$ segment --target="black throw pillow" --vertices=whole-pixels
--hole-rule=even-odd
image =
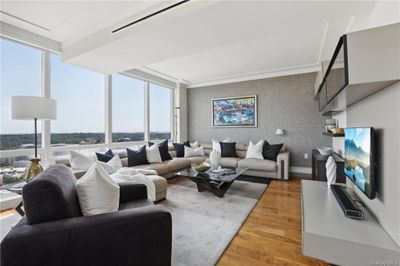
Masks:
[[[147,159],[146,148],[145,144],[144,146],[137,150],[137,151],[127,148],[128,163],[128,167],[132,167],[133,166],[149,164],[148,160]]]
[[[277,157],[280,152],[282,148],[283,144],[274,144],[272,145],[265,141],[263,148],[262,154],[265,160],[266,159],[276,161],[277,161]]]
[[[236,142],[220,142],[221,148],[221,157],[237,157],[236,152]]]
[[[105,154],[96,152],[96,156],[99,161],[106,162],[110,161],[114,156],[114,153],[110,149],[104,153]]]
[[[184,146],[189,147],[190,147],[190,143],[191,142],[187,141],[182,144],[178,143],[173,143],[173,145],[176,151],[177,157],[184,157]]]
[[[158,144],[159,146],[159,150],[162,161],[171,160],[172,158],[169,152],[167,151],[169,150],[168,143],[168,139],[166,139]],[[153,145],[155,143],[151,142],[148,142],[149,147]]]

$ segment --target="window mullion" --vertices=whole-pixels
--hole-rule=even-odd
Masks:
[[[110,75],[105,75],[105,142],[111,150],[112,140],[112,76]]]
[[[150,115],[149,117],[150,112],[149,105],[150,105],[149,100],[149,82],[144,82],[144,137],[145,141],[149,141],[150,139]]]
[[[42,74],[41,84],[42,96],[47,98],[51,98],[51,81],[50,58],[50,53],[46,51],[42,51],[42,57],[41,76]],[[42,135],[41,133],[42,140],[41,144],[42,150],[42,164],[47,167],[50,163],[50,161],[52,156],[50,147],[51,145],[51,123],[48,119],[42,122]]]

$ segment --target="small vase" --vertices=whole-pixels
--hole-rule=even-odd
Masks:
[[[216,170],[218,168],[221,158],[221,154],[218,152],[214,150],[210,152],[210,158],[211,170]]]
[[[327,161],[326,164],[326,171],[327,185],[330,190],[330,185],[335,183],[336,181],[336,172],[337,168],[336,163],[332,156],[330,156]]]

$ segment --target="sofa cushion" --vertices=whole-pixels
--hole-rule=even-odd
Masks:
[[[176,156],[179,157],[184,157],[184,147],[187,146],[185,147],[190,147],[190,143],[191,142],[187,141],[182,144],[178,143],[173,143],[173,145],[176,151]]]
[[[221,148],[221,157],[237,157],[236,150],[236,142],[220,142]]]
[[[168,166],[167,162],[162,162],[164,163],[156,163],[144,165],[138,165],[133,167],[133,169],[142,169],[153,170],[157,171],[158,176],[159,175],[163,175],[169,172],[170,171],[170,167]]]
[[[241,158],[233,157],[223,157],[222,159],[221,157],[220,165],[223,167],[227,167],[236,168],[238,166],[238,162],[240,159]]]
[[[146,147],[145,145],[140,148],[141,149],[135,150],[134,150],[127,148],[128,162],[128,167],[139,165],[142,165],[149,164],[146,153]]]
[[[281,150],[283,146],[283,144],[276,144],[270,145],[266,140],[263,147],[263,152],[262,152],[264,159],[266,159],[276,161],[277,159],[277,157]]]
[[[100,214],[117,211],[119,206],[120,189],[118,185],[112,180],[110,176],[103,167],[100,162],[97,162],[87,171],[88,172],[77,181],[76,185],[79,201],[83,215],[88,216]]]
[[[184,146],[184,157],[186,158],[193,157],[202,156],[206,155],[204,153],[203,147],[193,148]]]
[[[219,141],[212,139],[212,149],[216,151],[221,153],[221,145]],[[232,141],[231,138],[228,138],[222,141],[223,142],[230,142]]]
[[[70,162],[71,168],[75,169],[76,170],[87,170],[91,167],[95,160],[94,156],[89,156],[76,151],[70,151]]]
[[[187,158],[175,158],[167,162],[168,167],[169,165],[170,171],[175,171],[180,170],[184,168],[190,167],[191,163],[191,161]]]
[[[245,168],[249,168],[249,170],[268,171],[276,171],[277,169],[277,163],[271,160],[250,159],[249,159],[242,159],[238,162],[238,166],[241,167]]]
[[[159,144],[159,150],[162,161],[171,160],[172,158],[169,152],[168,139],[167,139],[160,143]]]
[[[251,141],[250,140],[248,148],[247,150],[246,159],[264,159],[262,153],[264,142],[265,141],[261,140],[255,144]]]
[[[76,180],[71,170],[64,165],[52,165],[33,180],[24,186],[22,195],[23,197],[25,213],[29,224],[33,224],[81,216],[81,211],[75,186]]]
[[[150,146],[151,147],[146,146],[146,151],[147,161],[150,163],[161,163],[162,161],[160,153],[158,144],[154,144]]]
[[[97,152],[95,153],[97,158],[97,160],[101,161],[102,162],[107,162],[111,160],[114,156],[114,153],[110,149],[105,152],[106,153],[101,153]]]

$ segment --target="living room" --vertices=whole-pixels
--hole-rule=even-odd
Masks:
[[[1,1],[0,13],[1,82],[0,167],[0,215],[1,265],[400,265],[400,260],[400,141],[400,3],[396,1],[22,1]]]

